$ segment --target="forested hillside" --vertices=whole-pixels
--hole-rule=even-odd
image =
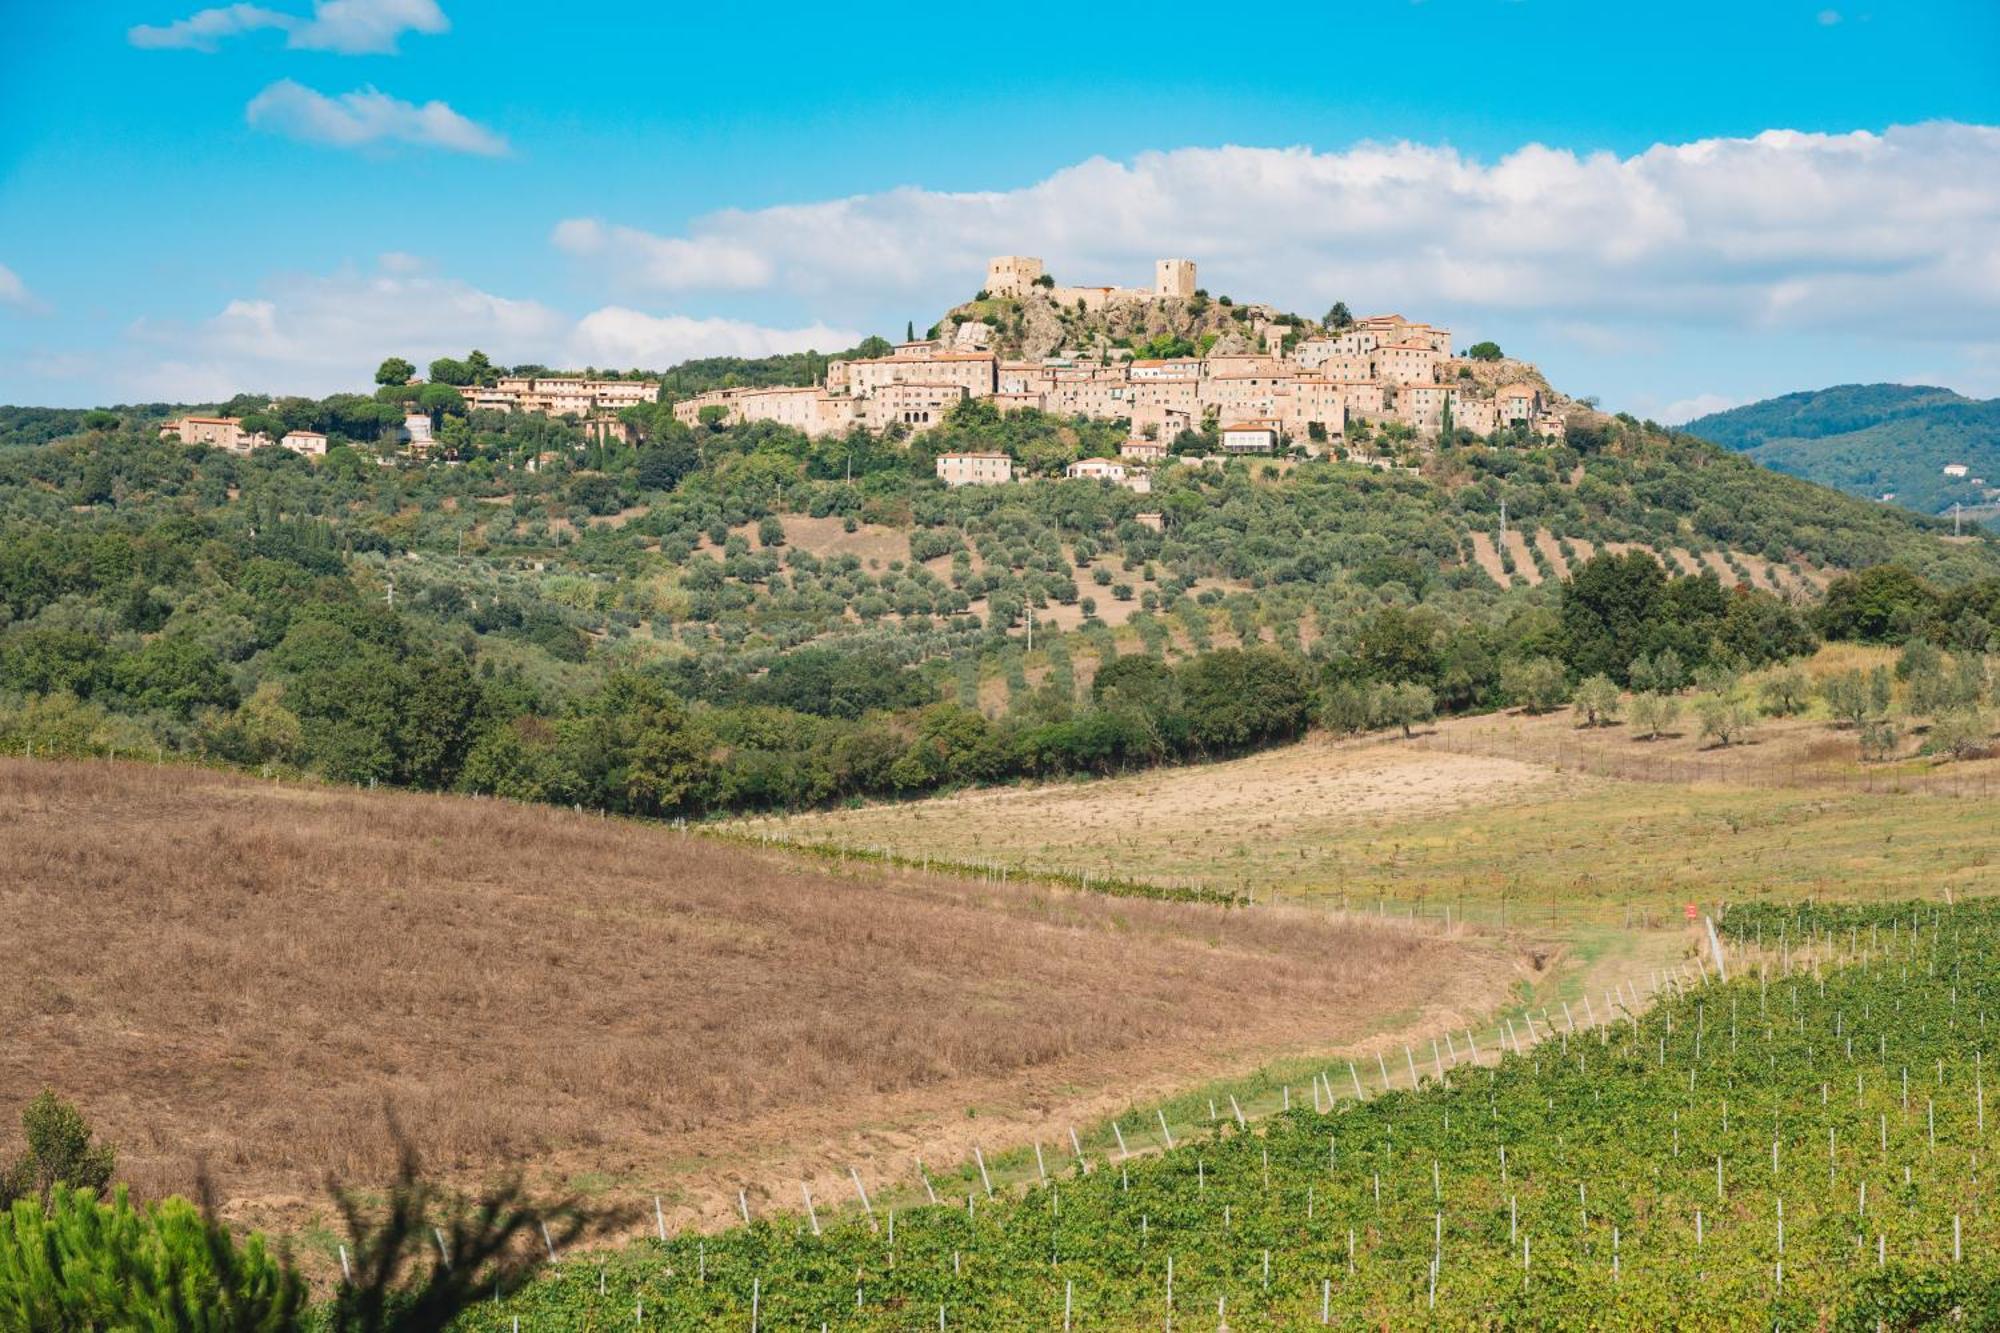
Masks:
[[[1491,445],[1462,437],[1425,451],[1393,438],[1348,440],[1358,452],[1401,449],[1412,469],[1296,459],[1160,468],[1152,494],[1059,477],[1067,461],[1115,447],[1119,427],[967,406],[927,436],[812,440],[770,424],[687,430],[662,405],[629,412],[641,444],[587,444],[562,420],[477,413],[454,422],[455,465],[382,459],[337,423],[373,398],[279,405],[333,421],[334,447],[318,461],[270,448],[244,457],[157,439],[145,412],[97,413],[57,443],[0,449],[0,749],[80,753],[173,751],[277,771],[480,791],[657,815],[768,807],[1225,755],[1325,726],[1350,730],[1557,697],[1597,673],[1623,684],[1634,661],[1671,649],[1677,685],[1710,667],[1746,668],[1808,650],[1819,634],[1985,647],[2000,616],[2000,563],[1993,540],[1948,541],[1949,527],[1836,495],[1630,418],[1577,417],[1566,445]],[[938,450],[966,446],[1006,449],[1031,478],[1015,486],[944,489],[930,475]]]
[[[816,384],[824,380],[829,360],[887,356],[891,346],[883,339],[872,336],[848,351],[825,354],[809,352],[753,358],[722,356],[696,359],[679,364],[660,375],[663,398],[674,399],[688,397],[710,389],[741,386],[752,387]]]
[[[1974,400],[1941,388],[1872,383],[1791,394],[1699,418],[1684,428],[1691,433],[1740,451],[1765,466],[1873,500],[1892,495],[1895,504],[1923,513],[1940,514],[1957,504],[1990,512],[2000,480],[2000,400]],[[1964,476],[1946,476],[1945,466],[1964,464]]]

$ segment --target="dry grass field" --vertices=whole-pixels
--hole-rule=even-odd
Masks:
[[[974,862],[993,861],[1021,868],[1117,875],[1158,883],[1260,889],[1318,875],[1325,849],[1396,820],[1433,821],[1459,811],[1568,799],[1596,785],[1592,780],[1497,756],[1440,756],[1412,745],[1377,741],[1339,741],[1318,737],[1223,763],[1153,770],[1114,779],[997,788],[933,799],[742,821],[743,826],[784,838]]]
[[[744,1186],[754,1205],[795,1207],[801,1177],[830,1197],[852,1163],[869,1175],[907,1178],[912,1154],[952,1164],[978,1143],[991,1152],[1270,1061],[1486,1013],[1506,1002],[1528,967],[1496,938],[1454,937],[1297,911],[1234,911],[865,869],[846,873],[656,828],[497,802],[284,785],[174,768],[0,760],[0,1031],[0,1151],[8,1151],[13,1109],[45,1084],[76,1100],[121,1151],[121,1174],[144,1195],[185,1188],[205,1155],[233,1217],[286,1228],[311,1218],[327,1173],[365,1183],[391,1166],[381,1112],[389,1104],[438,1166],[464,1179],[521,1166],[535,1179],[642,1198],[665,1193],[671,1225],[721,1218]]]
[[[746,822],[744,826],[778,838],[1036,870],[1082,871],[1164,883],[1220,887],[1366,910],[1387,903],[1484,920],[1620,925],[1694,901],[1713,903],[1765,896],[1932,896],[2000,888],[2000,760],[1940,765],[1925,759],[1861,766],[1854,737],[1820,717],[1760,721],[1749,745],[1705,749],[1689,723],[1660,741],[1637,741],[1625,726],[1580,730],[1565,709],[1539,717],[1505,714],[1447,720],[1412,740],[1381,737],[1336,742],[1322,737],[1222,764],[1159,770],[1106,781],[1044,784]],[[1847,664],[1852,654],[1834,654],[1814,670]]]

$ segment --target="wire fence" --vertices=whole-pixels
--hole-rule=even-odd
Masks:
[[[1096,1125],[1052,1124],[1028,1140],[995,1147],[974,1146],[964,1159],[953,1163],[858,1159],[811,1179],[747,1182],[738,1190],[733,1225],[779,1215],[816,1230],[824,1219],[845,1211],[875,1217],[875,1210],[959,1200],[984,1203],[1011,1189],[1046,1183],[1051,1171],[1075,1165],[1089,1172],[1174,1148],[1219,1124],[1249,1125],[1308,1105],[1323,1115],[1388,1094],[1445,1085],[1458,1072],[1495,1065],[1510,1054],[1522,1058],[1552,1041],[1567,1052],[1569,1040],[1633,1023],[1662,997],[1698,988],[1721,979],[1711,959],[1699,951],[1662,966],[1506,1007],[1475,1024],[1363,1042],[1320,1060],[1292,1061],[1290,1075],[1254,1076],[1157,1102],[1140,1102]],[[669,1235],[669,1211],[655,1195],[648,1210],[663,1241]],[[1807,970],[1818,960],[1800,951],[1787,957],[1784,971]]]
[[[689,825],[690,829],[720,840],[814,858],[840,873],[867,870],[929,874],[998,884],[1035,885],[1101,894],[1249,909],[1294,909],[1360,921],[1396,923],[1441,934],[1466,929],[1559,931],[1574,928],[1668,931],[1687,928],[1704,907],[1664,887],[1650,894],[1630,889],[1595,895],[1585,886],[1562,885],[1541,893],[1494,890],[1473,893],[1455,886],[1410,894],[1359,892],[1317,882],[1254,883],[1244,878],[1229,886],[1194,877],[1164,881],[1111,874],[1085,868],[1050,867],[999,860],[973,860],[809,837],[769,827]]]

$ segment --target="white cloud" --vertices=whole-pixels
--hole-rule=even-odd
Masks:
[[[151,49],[189,49],[213,53],[224,40],[253,31],[278,30],[287,34],[287,47],[350,54],[396,54],[402,33],[442,34],[450,24],[435,0],[316,0],[310,17],[245,3],[209,8],[163,26],[138,25],[128,30],[128,40],[136,47]]]
[[[297,48],[326,50],[345,54],[394,53],[402,32],[436,35],[447,31],[450,25],[435,0],[316,0],[313,19],[294,32],[288,44]]]
[[[676,316],[654,316],[621,306],[608,306],[588,314],[579,322],[568,341],[570,363],[615,367],[664,367],[696,357],[726,355],[756,357],[809,350],[834,350],[852,346],[864,336],[855,331],[831,328],[821,323],[794,329],[769,328],[738,320]]]
[[[970,293],[994,253],[1041,254],[1061,281],[1145,283],[1156,255],[1194,256],[1209,290],[1311,311],[1332,300],[1473,324],[1493,315],[1629,325],[1661,320],[1708,327],[1871,332],[1934,339],[1978,336],[2000,316],[2000,128],[1941,122],[1841,135],[1772,130],[1753,137],[1663,144],[1628,157],[1529,145],[1488,163],[1445,148],[1406,143],[1361,145],[1342,151],[1232,147],[1151,152],[1126,163],[1092,158],[1015,191],[948,193],[915,188],[702,217],[676,236],[577,218],[556,228],[554,242],[642,288],[757,287],[868,315],[937,307]]]
[[[506,154],[510,149],[504,136],[459,114],[440,100],[418,104],[402,101],[369,87],[331,97],[286,78],[268,86],[245,107],[249,125],[305,141],[346,148],[386,143],[400,143],[489,156]]]
[[[150,397],[196,400],[252,389],[319,394],[368,386],[374,368],[383,357],[397,353],[420,363],[480,345],[497,359],[528,360],[560,346],[571,321],[546,305],[492,295],[464,282],[412,270],[409,256],[392,255],[372,270],[344,269],[329,275],[291,275],[269,283],[260,295],[230,300],[219,313],[193,326],[141,322],[131,330],[138,347],[165,349],[170,355],[143,363],[132,375],[133,387]]]
[[[302,22],[298,17],[246,3],[239,3],[203,10],[164,26],[136,25],[127,31],[128,40],[133,46],[148,49],[189,49],[212,53],[217,50],[222,40],[255,30],[287,27]]]
[[[1842,16],[1840,12],[1831,8],[1819,11],[1817,15],[1817,22],[1823,26],[1834,26],[1842,23]]]
[[[11,268],[0,263],[0,309],[11,309],[33,313],[41,313],[47,308],[30,290],[22,279]]]
[[[550,240],[561,250],[580,257],[614,256],[633,269],[642,284],[660,290],[713,289],[750,289],[768,286],[774,274],[769,260],[752,249],[723,240],[666,238],[628,227],[609,227],[594,219],[568,219],[557,224]]]
[[[194,325],[142,322],[134,326],[113,387],[117,394],[141,400],[210,401],[248,390],[319,395],[369,387],[374,369],[386,355],[403,355],[419,365],[478,346],[497,362],[658,368],[705,354],[756,356],[815,348],[829,350],[852,345],[861,335],[819,325],[780,330],[734,320],[657,316],[614,305],[576,319],[543,303],[494,295],[466,282],[437,275],[413,256],[391,251],[369,269],[349,268],[325,275],[291,275],[267,284],[264,291],[228,302],[217,314]]]
[[[1699,417],[1733,408],[1742,405],[1742,400],[1712,393],[1702,393],[1670,403],[1659,412],[1659,420],[1668,425],[1679,425]]]

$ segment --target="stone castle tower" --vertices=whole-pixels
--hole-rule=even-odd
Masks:
[[[1156,261],[1155,296],[1185,299],[1192,297],[1196,289],[1196,267],[1194,262],[1187,259],[1169,258]]]
[[[997,297],[1017,297],[1023,295],[1042,277],[1045,270],[1042,259],[1026,256],[1000,256],[989,260],[985,289],[991,295]]]

